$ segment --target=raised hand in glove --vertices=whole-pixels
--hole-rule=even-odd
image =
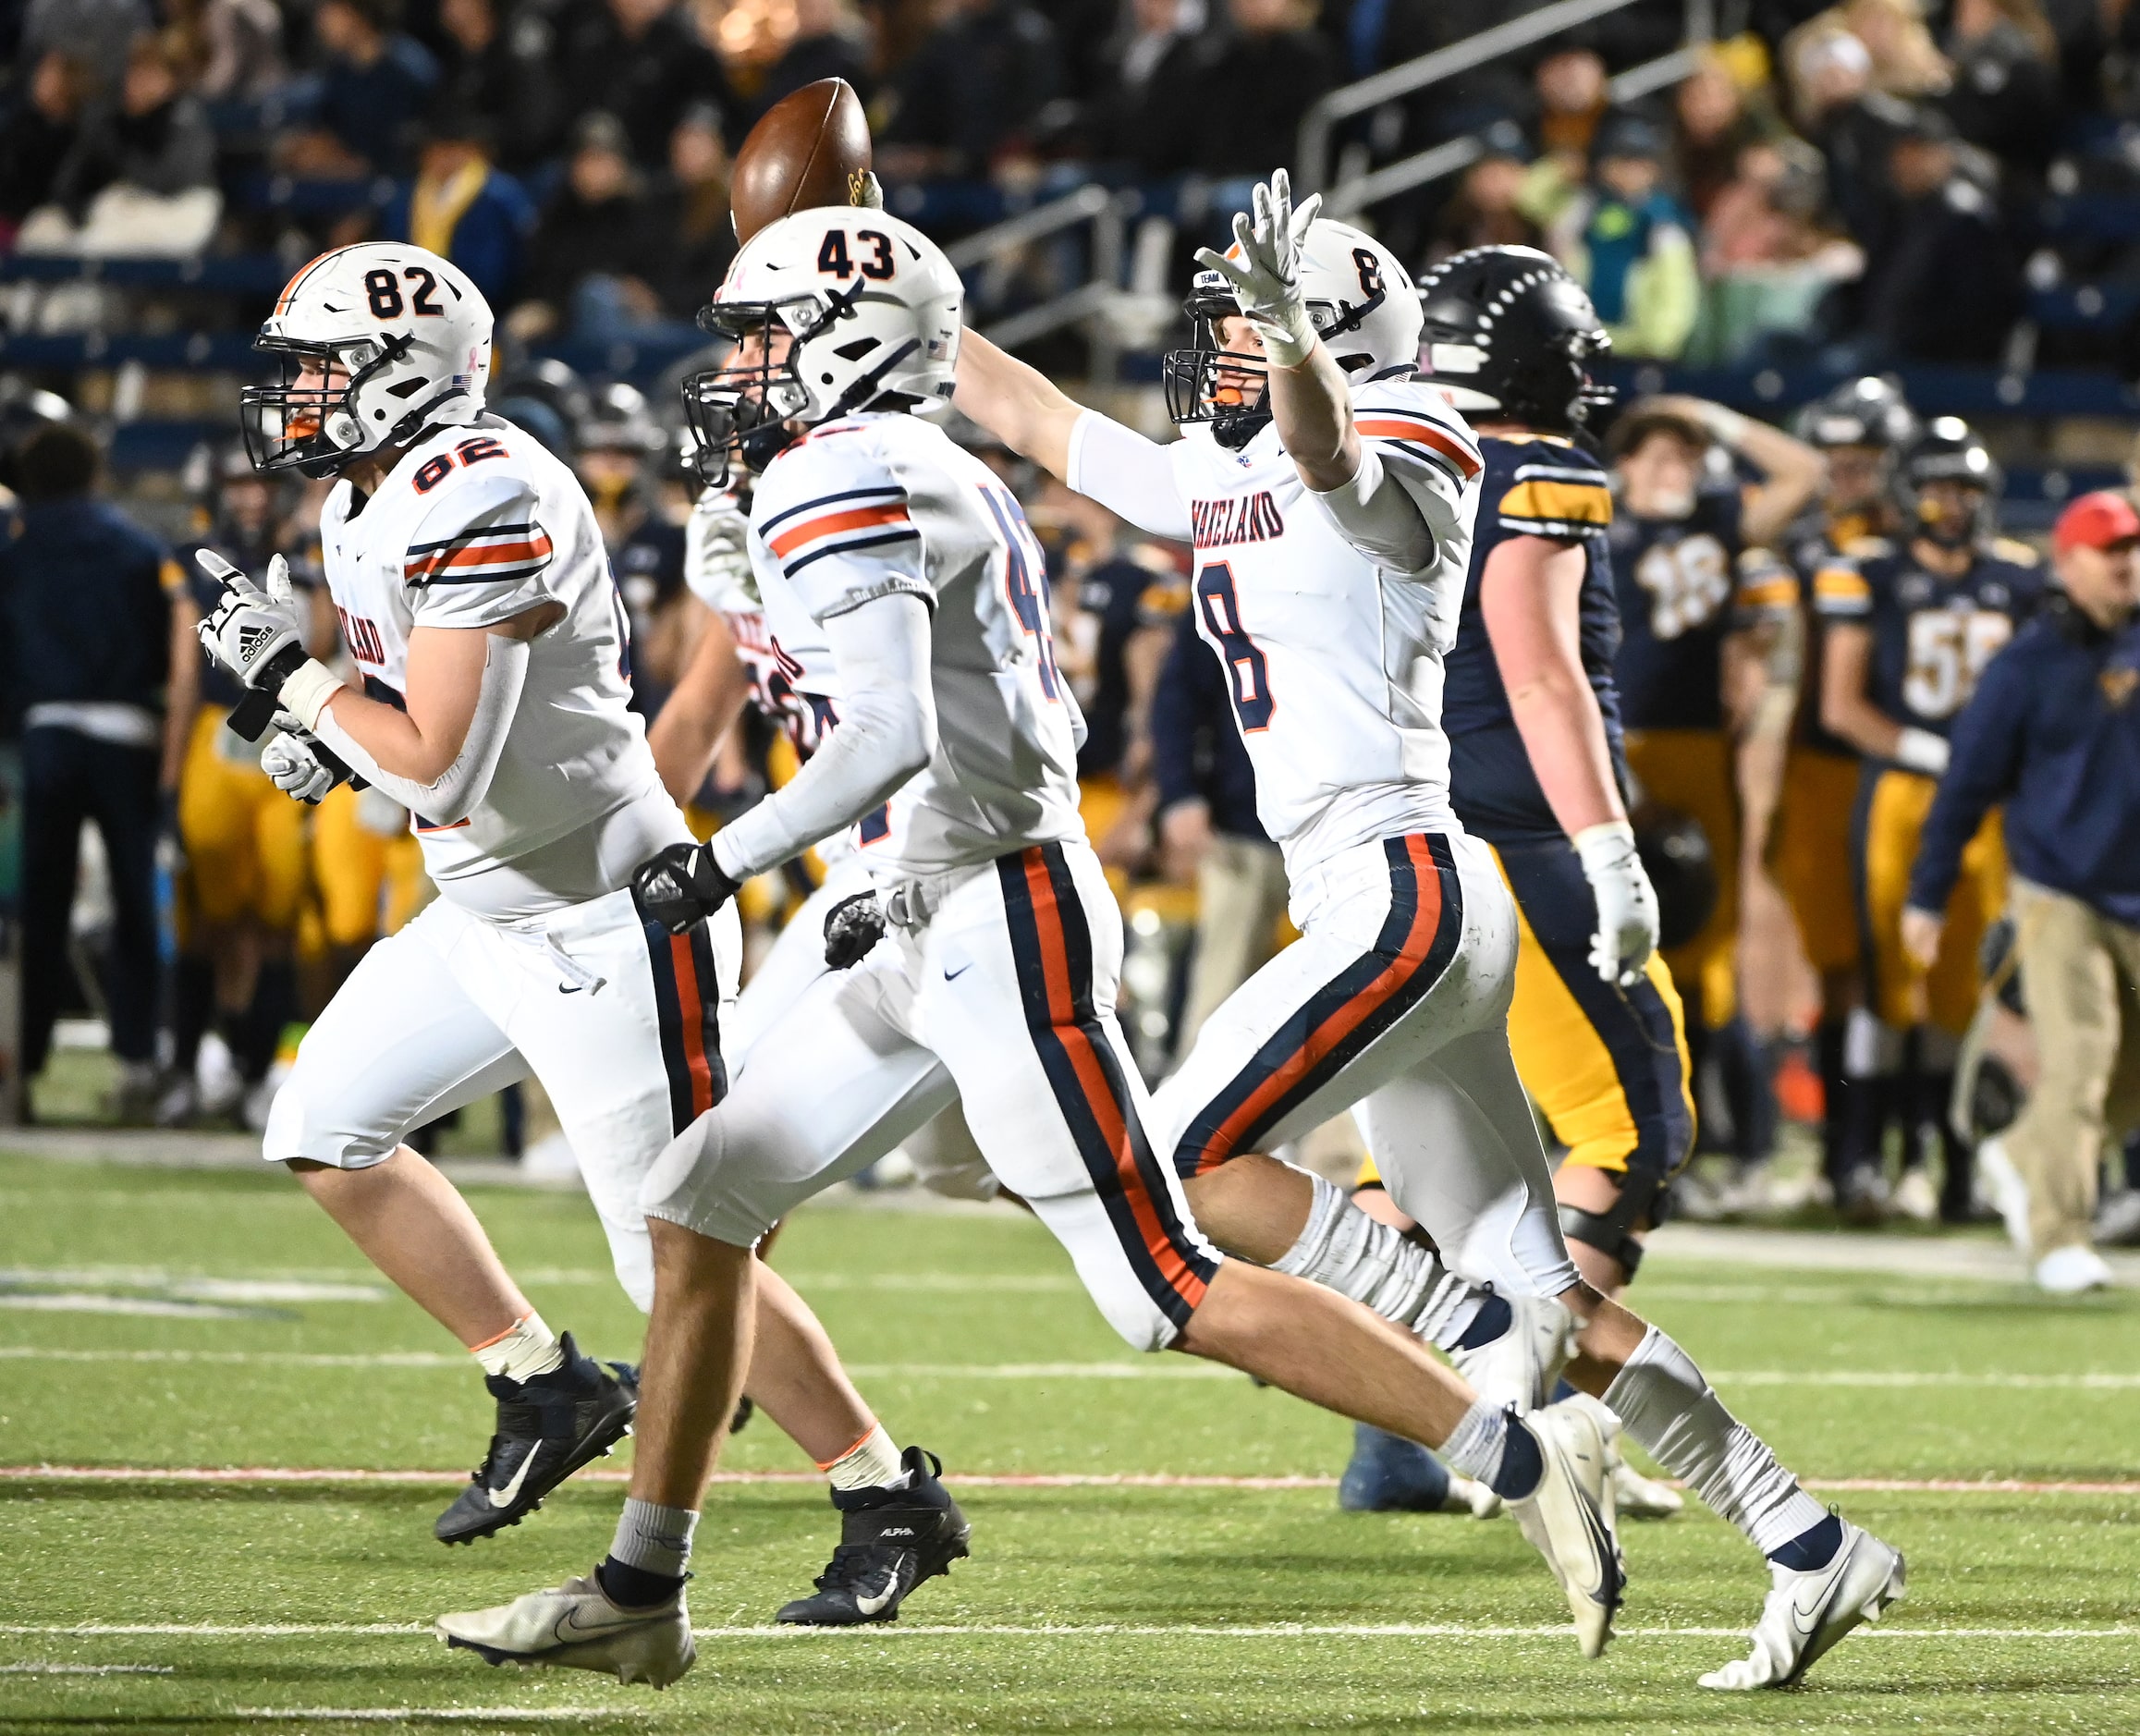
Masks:
[[[1604,982],[1628,987],[1639,980],[1660,937],[1660,915],[1655,892],[1637,850],[1633,827],[1625,820],[1586,827],[1572,841],[1598,910],[1598,927],[1593,937],[1589,961]]]
[[[638,866],[630,880],[641,911],[673,935],[681,935],[729,900],[740,886],[716,865],[710,846],[676,843]]]
[[[320,712],[343,683],[331,671],[307,654],[303,641],[304,620],[286,560],[279,553],[270,560],[264,590],[211,549],[196,551],[197,565],[224,587],[224,600],[196,629],[210,656],[247,688],[276,697],[310,730],[316,729]]]
[[[825,964],[833,970],[849,970],[868,955],[887,931],[887,914],[874,891],[850,896],[836,904],[826,915],[824,930]]]
[[[1234,248],[1224,255],[1205,247],[1196,253],[1198,262],[1227,278],[1241,313],[1258,327],[1271,364],[1286,368],[1299,367],[1312,352],[1317,338],[1299,281],[1299,258],[1308,227],[1320,209],[1321,194],[1312,195],[1297,211],[1292,207],[1288,172],[1277,169],[1269,183],[1257,183],[1253,195],[1253,217],[1239,213],[1233,217]]]
[[[314,744],[287,733],[275,736],[262,754],[261,767],[276,788],[295,801],[316,806],[339,780],[335,771],[323,762]]]
[[[693,593],[715,607],[759,608],[760,597],[748,550],[748,511],[734,493],[708,489],[696,502],[686,525],[686,575]]]

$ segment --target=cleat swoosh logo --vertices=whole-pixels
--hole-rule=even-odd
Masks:
[[[539,1451],[538,1446],[531,1448],[507,1483],[500,1488],[488,1491],[490,1502],[495,1510],[507,1508],[518,1498]]]
[[[866,1595],[857,1592],[855,1599],[857,1608],[862,1615],[872,1617],[883,1611],[893,1600],[899,1592],[900,1578],[899,1570],[895,1567],[887,1571],[881,1591]]]
[[[1818,1631],[1834,1587],[1840,1578],[1840,1572],[1825,1576],[1813,1586],[1793,1595],[1790,1615],[1794,1632],[1802,1639],[1811,1639]]]

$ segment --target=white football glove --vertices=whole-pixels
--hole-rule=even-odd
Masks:
[[[1598,911],[1598,927],[1592,939],[1590,961],[1604,982],[1628,987],[1639,980],[1659,939],[1660,921],[1656,894],[1639,855],[1631,824],[1622,821],[1590,826],[1576,835],[1573,843]]]
[[[748,550],[748,512],[737,495],[708,489],[699,497],[686,524],[686,574],[691,592],[715,608],[757,609],[762,605]]]
[[[1311,354],[1317,337],[1299,283],[1299,256],[1308,227],[1320,209],[1321,194],[1312,195],[1297,211],[1292,207],[1288,173],[1282,168],[1275,171],[1269,183],[1257,183],[1253,195],[1253,222],[1247,214],[1236,214],[1232,222],[1238,260],[1207,248],[1197,251],[1197,262],[1221,274],[1229,282],[1241,313],[1255,324],[1264,336],[1267,358],[1275,366],[1297,368]]]
[[[262,769],[277,788],[295,801],[315,806],[336,784],[336,776],[315,754],[311,744],[300,737],[286,733],[275,736],[262,754]]]
[[[275,695],[308,731],[316,729],[321,710],[344,683],[330,669],[307,654],[303,641],[305,620],[285,557],[278,553],[270,559],[263,589],[210,548],[196,551],[196,564],[225,588],[224,601],[196,629],[210,656],[246,687]]]

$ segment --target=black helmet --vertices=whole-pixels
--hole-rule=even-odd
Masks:
[[[501,378],[493,387],[488,398],[490,410],[535,436],[554,455],[569,460],[572,456],[575,432],[592,412],[593,396],[583,378],[568,364],[546,357],[532,360]]]
[[[1687,944],[1702,932],[1715,911],[1720,892],[1712,842],[1698,819],[1681,811],[1647,803],[1633,815],[1637,851],[1657,899],[1660,923],[1659,948],[1669,950]]]
[[[1822,450],[1850,446],[1877,447],[1891,453],[1910,445],[1919,431],[1919,422],[1904,398],[1899,384],[1889,377],[1867,375],[1845,383],[1804,407],[1795,422],[1798,438]]]
[[[1551,256],[1536,249],[1495,245],[1461,251],[1431,269],[1417,285],[1425,323],[1421,373],[1447,391],[1459,410],[1494,412],[1543,432],[1571,432],[1585,423],[1591,411],[1613,400],[1613,390],[1592,381],[1591,362],[1609,352],[1610,340],[1585,291]]]
[[[1950,547],[1963,547],[1987,537],[1995,528],[1997,503],[2003,485],[2003,472],[1981,440],[1961,418],[1946,416],[1935,418],[1903,453],[1893,480],[1896,503],[1905,532]],[[1946,523],[1924,497],[1926,487],[1940,482],[1960,483],[1975,492],[1974,507],[1961,524]]]

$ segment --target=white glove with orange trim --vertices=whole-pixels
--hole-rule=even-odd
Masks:
[[[1197,261],[1226,277],[1242,314],[1255,324],[1264,337],[1266,356],[1273,365],[1290,369],[1300,366],[1313,351],[1317,337],[1300,286],[1298,263],[1306,231],[1320,208],[1321,194],[1312,195],[1297,211],[1292,207],[1287,170],[1276,170],[1269,183],[1257,183],[1253,195],[1253,222],[1246,213],[1234,214],[1235,247],[1224,255],[1205,247],[1196,253]]]

